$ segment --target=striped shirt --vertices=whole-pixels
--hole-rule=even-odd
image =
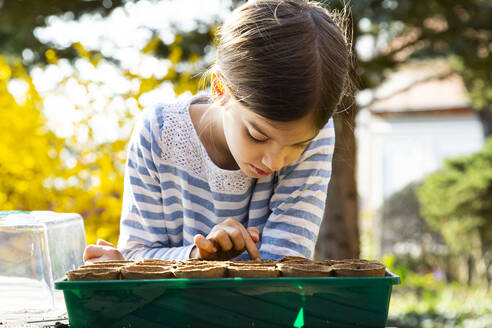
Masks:
[[[152,258],[184,260],[188,258],[193,246],[193,238],[196,233],[207,236],[213,227],[229,218],[234,218],[247,227],[256,227],[260,233],[260,241],[257,245],[261,258],[279,259],[287,255],[302,256],[312,258],[325,206],[327,188],[331,173],[331,162],[334,149],[334,127],[331,119],[294,162],[271,175],[259,178],[250,178],[239,170],[225,170],[219,167],[210,159],[195,129],[189,113],[190,104],[196,102],[197,96],[143,111],[129,143],[128,154],[125,170],[124,191],[118,248],[127,259]],[[250,259],[246,251],[237,258]]]

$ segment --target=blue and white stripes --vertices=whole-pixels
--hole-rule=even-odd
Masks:
[[[278,259],[285,255],[299,255],[312,258],[325,206],[326,192],[331,173],[331,163],[334,146],[334,129],[331,119],[294,163],[274,174],[258,179],[249,178],[240,171],[227,171],[217,167],[208,156],[193,126],[189,113],[190,99],[184,101],[158,107],[144,112],[130,140],[125,175],[124,195],[118,248],[127,259],[138,258],[187,259],[192,248],[194,235],[199,233],[206,236],[215,225],[231,217],[237,219],[246,227],[258,227],[260,234],[259,252],[262,258]],[[239,258],[248,258],[247,253],[243,253]]]

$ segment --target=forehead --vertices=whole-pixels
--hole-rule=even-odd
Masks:
[[[241,117],[242,121],[250,124],[262,130],[262,132],[268,133],[273,135],[278,134],[284,134],[286,133],[294,135],[294,139],[305,139],[313,137],[318,131],[314,122],[314,113],[297,120],[285,122],[272,120],[264,117],[236,103],[231,106],[233,106],[232,110]]]

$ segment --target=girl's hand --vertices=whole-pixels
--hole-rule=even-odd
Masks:
[[[257,228],[253,227],[247,229],[235,219],[230,218],[215,226],[213,228],[206,238],[200,234],[194,235],[194,243],[196,247],[191,251],[190,258],[213,260],[228,260],[239,255],[246,249],[249,255],[252,260],[260,259],[260,255],[255,243],[259,242],[259,232]]]
[[[83,259],[85,263],[92,263],[101,261],[114,260],[124,260],[123,255],[118,251],[114,245],[108,242],[98,238],[96,245],[88,245],[85,250],[83,255]]]

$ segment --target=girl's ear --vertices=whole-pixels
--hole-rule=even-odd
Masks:
[[[221,80],[220,75],[215,72],[213,72],[211,78],[211,92],[213,101],[219,100],[222,103],[225,99],[225,93],[223,85]]]

